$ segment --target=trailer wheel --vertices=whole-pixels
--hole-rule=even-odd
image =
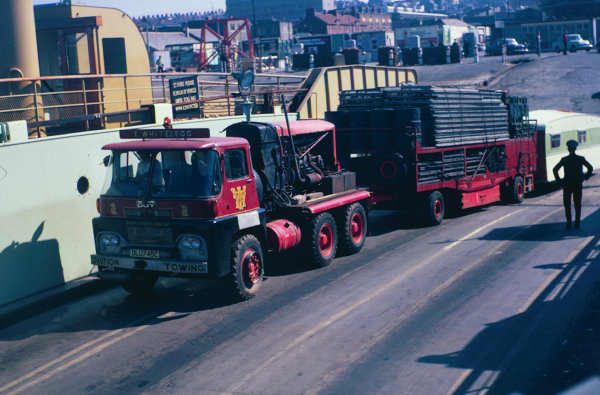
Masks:
[[[514,203],[519,203],[523,202],[525,193],[525,188],[523,179],[521,176],[517,176],[514,180],[513,185],[513,199],[512,199]]]
[[[516,176],[508,186],[504,187],[501,191],[502,196],[502,201],[508,204],[513,203],[520,203],[524,200],[525,188],[523,178],[520,176]]]
[[[229,278],[230,285],[235,296],[239,297],[240,299],[245,300],[252,298],[258,291],[263,281],[264,269],[264,261],[261,244],[257,238],[253,235],[248,234],[239,238],[233,243],[231,255],[232,256],[231,271]]]
[[[360,251],[365,243],[367,231],[367,217],[366,212],[362,204],[358,203],[355,203],[346,207],[343,212],[343,216],[340,218],[339,237],[340,250],[346,255],[354,254]]]
[[[332,262],[336,255],[337,249],[337,236],[338,238],[336,223],[334,217],[329,213],[321,213],[321,214],[313,218],[311,223],[310,232],[309,249],[312,260],[317,267],[323,267],[327,266]]]
[[[124,290],[133,295],[147,295],[151,293],[158,278],[158,276],[154,274],[146,273],[134,273],[133,274],[130,280],[122,284]]]
[[[426,197],[425,202],[425,218],[427,223],[431,225],[438,225],[442,223],[444,217],[445,211],[445,203],[444,198],[441,192],[437,191],[433,191]]]

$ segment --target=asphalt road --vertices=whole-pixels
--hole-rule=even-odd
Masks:
[[[540,61],[522,64],[512,70],[493,87],[499,89],[508,89],[512,95],[522,95],[528,97],[531,109],[558,109],[595,114],[600,114],[600,99],[592,99],[592,95],[600,91],[600,54],[595,51],[586,52],[570,53],[566,56],[561,54],[548,57]]]
[[[337,259],[331,267],[311,271],[292,259],[280,260],[270,270],[262,293],[249,302],[231,304],[214,285],[206,287],[195,281],[162,281],[151,299],[138,300],[117,288],[64,305],[0,331],[0,393],[52,394],[79,393],[102,394],[145,392],[195,394],[229,393],[254,394],[347,393],[432,394],[453,392],[464,393],[501,383],[507,387],[500,394],[519,389],[519,381],[502,376],[522,360],[522,348],[535,347],[519,370],[519,378],[550,350],[544,348],[568,321],[578,298],[570,296],[583,291],[596,273],[600,228],[600,179],[592,178],[585,189],[583,227],[577,231],[564,230],[560,191],[527,199],[523,205],[495,205],[446,220],[440,227],[415,227],[404,220],[405,214],[390,212],[372,212],[371,234],[361,255]]]
[[[219,291],[218,284],[162,279],[151,298],[137,299],[116,288],[64,304],[0,330],[0,394],[113,394],[117,393],[238,394],[384,394],[509,393],[516,391],[527,393],[531,374],[553,351],[550,347],[578,312],[583,297],[600,277],[600,177],[594,177],[585,185],[582,229],[565,231],[560,190],[531,196],[521,205],[496,205],[469,211],[436,227],[418,227],[402,212],[371,212],[370,235],[361,254],[336,259],[331,266],[317,270],[307,268],[291,254],[270,264],[267,279],[259,295],[249,302],[232,303]],[[583,67],[592,54],[576,54],[559,62],[574,62],[570,67]],[[524,65],[506,73],[505,79],[528,71]],[[562,69],[549,58],[536,64]]]

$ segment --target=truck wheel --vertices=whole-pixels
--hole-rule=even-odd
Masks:
[[[312,260],[317,267],[323,267],[327,266],[332,262],[336,255],[337,249],[337,229],[334,217],[329,213],[321,213],[321,214],[313,218],[310,229],[309,249]]]
[[[133,295],[146,295],[151,293],[158,278],[158,276],[154,274],[146,273],[133,273],[132,278],[128,281],[122,284],[122,287],[129,293]]]
[[[358,203],[347,206],[344,210],[343,215],[340,219],[339,238],[340,250],[346,255],[354,254],[360,251],[365,243],[367,231],[367,217],[366,212],[362,204]]]
[[[427,223],[431,225],[438,225],[442,223],[444,217],[445,211],[445,205],[444,198],[441,192],[437,191],[433,191],[426,197],[425,202],[425,218]]]
[[[519,203],[523,202],[525,193],[525,190],[523,178],[521,176],[517,176],[514,180],[513,185],[513,191],[512,202],[515,203]]]
[[[245,235],[236,240],[233,244],[232,249],[232,264],[230,278],[230,283],[234,295],[243,300],[251,299],[258,291],[263,281],[264,269],[264,262],[261,244],[257,238],[253,235]]]
[[[504,204],[520,203],[524,200],[524,186],[523,177],[517,176],[510,182],[508,186],[504,185],[505,184],[501,185],[501,199]]]

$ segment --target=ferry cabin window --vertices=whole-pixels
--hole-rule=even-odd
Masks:
[[[551,148],[559,148],[561,144],[561,135],[551,135]]]
[[[581,145],[582,144],[586,143],[586,130],[578,130],[578,141]]]
[[[126,74],[127,72],[126,51],[124,38],[105,38],[102,40],[104,55],[105,74]]]
[[[248,170],[245,149],[233,149],[224,152],[224,157],[226,178],[229,180],[237,180],[249,176]]]

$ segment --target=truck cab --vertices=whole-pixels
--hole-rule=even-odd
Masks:
[[[107,145],[103,148],[111,153],[107,158],[107,179],[98,203],[99,217],[92,220],[97,253],[92,256],[92,263],[98,267],[100,277],[121,282],[125,289],[133,293],[148,292],[160,276],[219,278],[231,274],[231,239],[242,230],[250,230],[258,242],[265,239],[264,228],[264,211],[260,208],[248,141],[242,138],[210,137],[208,130],[178,130],[162,135],[139,130],[122,132],[122,137],[134,140]],[[240,274],[249,290],[262,272],[262,253],[257,246],[246,251],[248,259]],[[178,137],[187,136],[191,138],[162,138],[170,135]]]

